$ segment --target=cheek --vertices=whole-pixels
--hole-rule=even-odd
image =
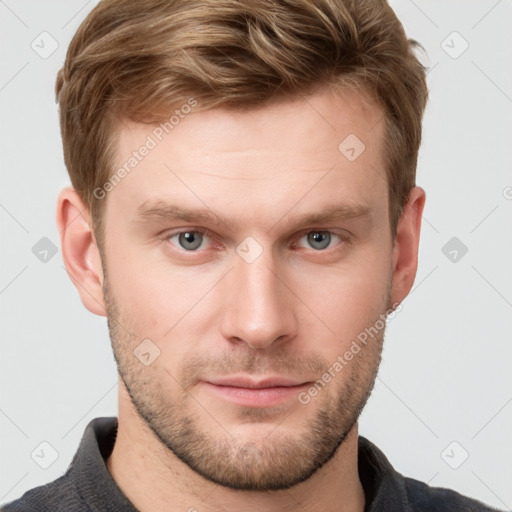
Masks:
[[[381,257],[370,257],[365,261],[360,257],[358,265],[349,265],[337,268],[318,268],[313,272],[302,272],[301,295],[304,299],[305,304],[327,325],[336,333],[337,341],[341,338],[345,341],[353,338],[366,327],[372,324],[378,316],[386,310],[391,276],[389,269],[390,263]]]
[[[111,259],[108,271],[109,284],[124,320],[138,337],[154,339],[158,343],[166,346],[173,343],[178,334],[183,335],[184,331],[192,335],[200,329],[205,317],[204,307],[212,308],[213,305],[209,299],[210,293],[219,279],[217,272],[188,267],[179,268],[160,261],[145,264],[144,256],[139,253],[116,263],[115,258]]]

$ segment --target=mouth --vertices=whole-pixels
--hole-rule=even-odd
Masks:
[[[221,378],[203,381],[208,391],[219,397],[236,405],[259,408],[270,407],[280,405],[295,398],[305,388],[311,384],[300,380],[279,377],[268,377],[257,379],[241,376],[237,377],[231,377]]]

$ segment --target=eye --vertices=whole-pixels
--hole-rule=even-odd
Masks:
[[[301,238],[301,242],[305,238],[308,247],[319,251],[330,247],[332,242],[336,241],[336,239],[340,240],[342,238],[336,234],[329,231],[318,230],[314,230],[307,233]],[[304,247],[300,241],[299,243],[300,246]]]
[[[179,232],[169,236],[168,239],[170,242],[187,251],[194,251],[200,248],[203,244],[207,238],[205,233],[195,230],[185,231]]]

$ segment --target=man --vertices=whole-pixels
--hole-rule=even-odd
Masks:
[[[357,421],[373,387],[380,361],[386,319],[410,292],[415,276],[425,191],[415,185],[415,170],[427,93],[424,71],[392,10],[382,1],[232,1],[212,0],[162,1],[109,0],[99,3],[78,30],[57,81],[65,159],[73,186],[60,193],[57,216],[65,265],[87,310],[107,318],[119,375],[119,418],[98,418],[89,424],[68,472],[53,483],[30,491],[3,510],[228,511],[232,510],[383,511],[492,510],[481,503],[447,489],[433,488],[398,474],[376,446],[358,435]]]

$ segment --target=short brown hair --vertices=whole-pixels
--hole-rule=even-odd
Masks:
[[[416,41],[407,38],[403,27],[386,0],[146,0],[102,0],[92,11],[78,29],[69,47],[63,68],[59,71],[56,84],[65,161],[73,185],[90,211],[97,237],[101,240],[102,200],[95,197],[94,190],[102,186],[113,172],[117,129],[122,118],[150,124],[161,123],[173,109],[195,98],[201,110],[218,106],[246,109],[310,92],[320,85],[356,88],[372,97],[385,111],[385,167],[389,190],[389,217],[393,239],[396,234],[397,223],[415,180],[418,150],[421,142],[421,122],[427,99],[426,70],[414,54],[414,47],[422,47]]]

